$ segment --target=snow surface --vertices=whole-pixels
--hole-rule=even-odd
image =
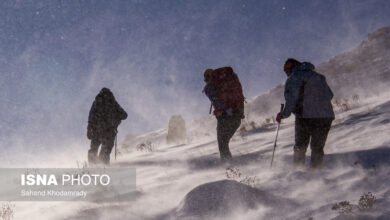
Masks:
[[[120,153],[117,161],[113,161],[112,167],[135,167],[137,171],[137,197],[134,202],[108,203],[76,202],[15,202],[14,215],[15,219],[159,219],[307,219],[311,218],[316,219],[390,219],[390,102],[389,89],[382,89],[371,93],[354,100],[350,99],[342,105],[335,106],[337,113],[325,147],[325,167],[321,170],[306,169],[298,170],[292,168],[292,147],[294,139],[294,117],[290,117],[281,124],[274,161],[274,166],[270,169],[270,164],[276,127],[271,120],[265,124],[265,120],[278,110],[283,88],[280,86],[267,93],[249,100],[246,109],[246,123],[255,122],[258,128],[247,127],[246,131],[238,131],[231,141],[230,146],[234,159],[232,163],[220,163],[215,133],[216,121],[211,115],[187,124],[187,143],[180,145],[166,145],[167,130],[163,129],[138,136],[129,135],[121,144]],[[377,198],[372,211],[360,211],[357,207],[360,197],[369,191]],[[346,200],[354,204],[351,215],[342,215],[332,209],[333,205]],[[375,61],[386,63],[378,70],[382,79],[388,79],[389,56],[387,51],[382,58]],[[355,94],[356,90],[341,89],[334,84],[337,98],[350,97]],[[359,48],[330,61],[349,59],[357,54],[363,53]],[[136,151],[136,145],[150,141],[153,146],[150,151]],[[238,169],[242,176],[227,179],[227,168]],[[370,40],[361,47],[366,48],[373,44]],[[377,42],[382,43],[375,34],[370,36]],[[385,29],[385,39],[390,40]],[[310,149],[306,158],[309,162]],[[376,83],[369,86],[376,89]],[[351,83],[350,88],[357,85]]]
[[[312,216],[316,219],[325,219],[340,218],[339,214],[331,209],[334,204],[346,200],[356,205],[362,193],[371,192],[378,198],[371,212],[361,212],[354,206],[352,217],[363,219],[390,219],[390,138],[387,134],[390,130],[390,97],[383,96],[361,101],[359,107],[338,114],[331,130],[325,150],[325,168],[321,170],[293,170],[292,165],[292,147],[294,134],[293,119],[285,120],[281,126],[274,162],[274,168],[269,168],[275,131],[275,126],[249,131],[242,135],[238,133],[233,137],[230,147],[235,160],[229,164],[220,164],[216,141],[214,135],[199,137],[188,144],[173,146],[164,144],[166,130],[161,130],[142,137],[150,137],[155,141],[161,138],[153,152],[132,151],[122,154],[112,165],[116,167],[137,167],[137,186],[138,196],[135,202],[121,203],[55,202],[16,202],[15,219],[211,219],[307,219]],[[239,183],[239,179],[227,180],[226,171],[228,167],[238,168],[244,177],[254,177],[255,181],[249,186]]]

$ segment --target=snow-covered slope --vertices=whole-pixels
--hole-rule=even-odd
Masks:
[[[150,153],[137,151],[122,155],[114,166],[137,167],[137,189],[141,194],[133,203],[96,205],[92,204],[83,204],[81,210],[64,219],[215,219],[308,219],[312,217],[316,219],[342,219],[343,215],[332,209],[335,204],[345,200],[353,204],[351,215],[355,219],[390,219],[390,139],[387,135],[390,130],[390,98],[385,96],[366,100],[358,107],[339,114],[331,131],[325,150],[325,167],[322,171],[295,170],[291,167],[292,161],[292,148],[294,133],[292,120],[284,122],[281,127],[273,169],[270,165],[275,126],[247,132],[244,136],[236,135],[231,142],[231,149],[235,160],[230,164],[220,164],[216,141],[212,138],[186,145],[174,146],[161,145]],[[361,196],[369,191],[377,198],[372,211],[360,211],[357,205]],[[53,205],[53,209],[60,208]]]
[[[15,212],[15,219],[187,219],[390,219],[390,126],[390,102],[389,89],[377,89],[382,83],[389,81],[389,28],[371,34],[368,41],[362,44],[356,49],[336,57],[325,63],[318,65],[319,72],[324,73],[334,90],[339,103],[335,103],[337,114],[325,148],[325,168],[321,170],[293,170],[292,165],[292,148],[294,137],[293,117],[283,122],[279,133],[278,144],[274,160],[274,167],[270,169],[270,163],[275,132],[275,126],[270,119],[267,124],[265,120],[277,111],[282,100],[282,85],[249,101],[246,108],[246,129],[236,133],[231,142],[230,147],[235,161],[229,164],[220,163],[215,133],[215,119],[211,116],[188,123],[188,140],[186,145],[166,145],[166,129],[138,136],[130,136],[122,142],[121,154],[111,166],[118,167],[137,167],[137,198],[135,202],[121,203],[106,203],[100,204],[84,202],[30,203],[24,202],[16,203]],[[361,196],[369,191],[377,198],[372,210],[359,210],[357,205]],[[349,201],[352,205],[346,206],[343,215],[331,208],[340,201]],[[368,81],[348,82],[354,77],[358,79],[372,75],[374,77]],[[143,143],[151,148],[135,148]],[[354,59],[355,65],[342,64]],[[365,59],[358,58],[367,56],[363,53],[372,54]],[[361,91],[373,91],[369,93],[357,93]],[[367,66],[370,62],[378,65]]]

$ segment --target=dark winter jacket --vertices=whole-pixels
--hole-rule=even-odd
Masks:
[[[315,67],[312,63],[304,62],[302,64],[292,69],[292,73],[288,78],[285,84],[285,89],[284,93],[286,104],[281,118],[288,118],[293,112],[297,118],[335,118],[331,102],[333,94],[327,83],[324,76],[313,71]]]
[[[209,99],[214,107],[215,108],[221,109],[224,112],[228,111],[229,108],[224,104],[220,98],[220,94],[221,92],[219,88],[215,86],[210,82],[206,84],[203,91],[204,91],[206,95]]]
[[[117,102],[114,97],[112,93],[108,90],[101,91],[96,97],[92,105],[89,113],[88,122],[88,129],[87,136],[91,139],[95,137],[104,137],[108,135],[114,135],[116,132],[118,127],[121,122],[121,120],[125,120],[127,117],[127,113],[123,109]]]

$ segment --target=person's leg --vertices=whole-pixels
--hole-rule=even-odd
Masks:
[[[305,155],[310,139],[310,132],[307,125],[307,119],[297,118],[296,117],[295,126],[295,141],[294,150],[293,163],[295,167],[304,166],[305,166]]]
[[[228,122],[226,118],[225,117],[221,117],[217,119],[217,134],[218,146],[220,154],[220,157],[222,161],[230,160],[232,157],[228,147],[228,141],[229,141],[227,129],[228,125]]]
[[[99,158],[101,162],[107,165],[110,163],[110,154],[114,145],[115,137],[115,135],[116,134],[105,137],[102,141],[102,146],[99,154]]]
[[[226,117],[220,117],[218,118],[217,119],[217,136],[219,152],[220,152],[220,157],[222,161],[230,160],[232,157],[232,156],[229,150],[228,145],[229,138],[228,137],[228,119],[227,121]]]
[[[98,163],[97,158],[97,154],[99,147],[101,143],[98,139],[92,139],[91,142],[90,148],[88,152],[88,163],[90,164],[94,164]]]
[[[330,128],[332,123],[332,119],[313,119],[312,132],[311,144],[310,145],[312,153],[311,154],[311,167],[314,168],[321,168],[322,166],[323,159],[324,153],[324,148]]]
[[[227,133],[227,149],[228,149],[230,153],[230,150],[229,143],[231,139],[232,138],[239,127],[241,123],[241,118],[232,117],[228,122]]]
[[[229,146],[229,142],[232,137],[237,129],[238,129],[241,123],[241,119],[240,118],[232,117],[224,117],[218,119],[217,129],[218,143],[220,153],[222,162],[223,161],[230,160],[232,159],[231,151],[230,153]]]

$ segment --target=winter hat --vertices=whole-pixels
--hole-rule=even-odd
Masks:
[[[108,88],[104,87],[103,87],[100,92],[101,93],[111,93],[111,92]]]
[[[297,66],[301,64],[302,63],[297,60],[293,58],[288,58],[285,63],[284,66],[284,72],[289,73],[291,73],[292,69]]]
[[[213,72],[213,69],[206,69],[203,74],[204,76],[204,81],[207,82],[208,82],[208,81],[210,78],[211,73]]]
[[[104,87],[105,88],[102,88],[98,95],[97,94],[96,99],[109,99],[107,100],[115,99],[112,92],[108,88]]]

